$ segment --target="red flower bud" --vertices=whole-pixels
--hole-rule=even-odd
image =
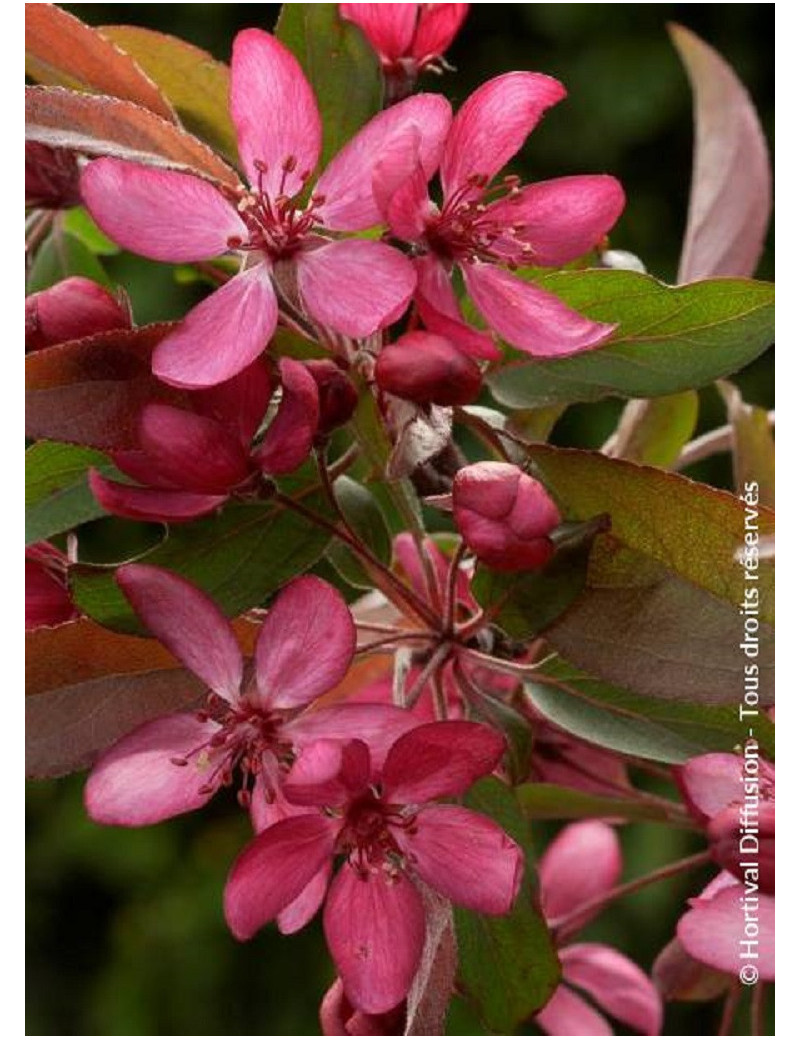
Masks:
[[[380,1014],[369,1014],[354,1008],[345,994],[341,979],[337,978],[324,996],[320,1008],[320,1019],[323,1035],[346,1036],[364,1036],[375,1035],[400,1036],[405,1025],[405,1003],[401,1003],[396,1009]]]
[[[26,351],[35,350],[55,344],[104,332],[131,327],[131,318],[127,305],[94,282],[84,277],[77,276],[66,279],[45,290],[31,295],[25,300],[25,317]]]
[[[384,347],[375,364],[375,378],[379,387],[386,392],[419,404],[464,405],[473,402],[479,395],[482,384],[482,373],[475,361],[457,348],[448,339],[426,332],[420,331],[406,334],[395,343]]]
[[[316,382],[319,395],[319,423],[317,431],[318,435],[327,435],[334,429],[348,422],[356,407],[358,399],[357,391],[348,375],[331,360],[323,359],[306,362],[305,366]]]
[[[67,587],[66,570],[66,558],[46,541],[26,547],[25,555],[25,630],[46,626],[54,626],[70,620],[78,616]]]
[[[761,801],[756,812],[746,812],[742,803],[736,803],[724,809],[712,818],[707,827],[711,856],[718,865],[745,881],[747,877],[748,864],[758,863],[759,885],[762,891],[771,894],[775,891],[775,813],[774,802]]]
[[[82,202],[79,189],[79,170],[75,153],[65,149],[57,149],[35,142],[26,142],[25,151],[25,207],[55,209],[66,208],[78,205]]]
[[[452,499],[454,519],[467,547],[483,562],[496,570],[509,571],[540,568],[548,561],[555,549],[549,535],[560,522],[559,512],[543,486],[514,465],[496,462],[482,462],[459,469],[453,484]]]

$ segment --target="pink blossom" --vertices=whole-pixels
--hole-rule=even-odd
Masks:
[[[266,369],[259,360],[224,383],[190,395],[194,411],[154,401],[143,407],[139,423],[138,448],[112,454],[116,467],[143,486],[119,483],[91,469],[88,482],[98,502],[110,513],[134,519],[177,522],[187,521],[214,511],[232,495],[245,496],[253,491],[261,475],[279,476],[295,469],[307,458],[318,430],[319,400],[316,380],[303,363],[284,357],[277,365],[282,390],[280,405],[260,444],[254,447],[251,442],[262,421],[274,387]]]
[[[254,28],[239,32],[233,44],[230,105],[242,164],[251,186],[229,189],[184,172],[154,168],[110,157],[90,162],[82,174],[82,195],[98,226],[123,247],[156,260],[180,263],[206,261],[232,251],[244,259],[241,271],[190,312],[179,328],[160,343],[153,356],[153,373],[169,384],[186,387],[209,386],[225,381],[245,368],[262,352],[275,331],[280,303],[306,312],[312,322],[353,338],[365,337],[401,317],[413,291],[416,275],[405,256],[379,241],[336,238],[338,232],[364,230],[382,221],[372,190],[391,190],[398,184],[398,171],[388,165],[378,169],[380,159],[412,145],[418,150],[421,166],[431,175],[438,161],[450,106],[439,96],[421,94],[374,117],[334,158],[311,189],[311,178],[321,153],[322,127],[316,100],[297,60],[275,37]]]
[[[640,1035],[658,1035],[661,1027],[662,1009],[660,997],[651,981],[638,966],[614,949],[598,943],[576,943],[559,949],[563,980],[547,1004],[536,1016],[537,1023],[547,1034],[564,1036],[613,1036],[613,1030],[600,1010],[624,1023]],[[567,825],[549,846],[541,860],[539,869],[542,908],[550,926],[557,931],[560,919],[570,916],[577,908],[611,890],[619,879],[623,867],[618,838],[612,827],[594,819]],[[572,928],[584,926],[597,911],[571,923]]]
[[[624,194],[617,180],[609,176],[569,176],[520,188],[515,176],[491,183],[506,163],[517,153],[546,110],[565,96],[564,86],[547,75],[515,71],[488,81],[468,98],[446,132],[440,169],[444,200],[440,209],[428,196],[429,174],[422,164],[405,158],[408,176],[398,182],[397,191],[380,197],[390,228],[396,236],[414,244],[417,251],[418,286],[414,299],[422,320],[431,331],[446,336],[472,356],[491,359],[501,356],[491,337],[465,324],[450,279],[454,267],[460,268],[468,292],[488,326],[511,345],[536,357],[562,357],[595,347],[607,339],[616,326],[591,321],[564,305],[556,296],[510,273],[516,266],[561,266],[593,249],[615,223],[624,207]]]
[[[92,280],[78,275],[63,280],[46,289],[28,296],[25,302],[25,339],[26,351],[37,350],[48,346],[105,332],[132,327],[131,314],[126,300],[112,294]]]
[[[460,796],[480,777],[493,771],[504,751],[504,741],[498,734],[474,722],[453,721],[424,724],[403,735],[391,746],[382,769],[377,769],[366,744],[360,739],[343,743],[324,739],[305,748],[286,779],[284,792],[289,801],[310,811],[280,822],[259,834],[240,856],[231,872],[225,892],[225,916],[234,935],[245,940],[276,916],[284,931],[304,925],[324,901],[334,856],[344,855],[345,862],[330,884],[323,917],[326,938],[349,1004],[364,1013],[381,1014],[397,1006],[405,997],[419,965],[425,934],[425,912],[417,884],[420,880],[453,902],[485,914],[501,915],[511,911],[523,872],[521,851],[493,821],[460,806],[431,804],[438,798]]]
[[[318,710],[313,702],[340,682],[352,662],[356,633],[348,607],[338,592],[316,576],[297,577],[279,593],[258,634],[253,672],[247,669],[232,629],[213,601],[187,581],[161,568],[131,563],[116,571],[119,585],[149,630],[209,689],[208,704],[201,712],[172,714],[144,724],[120,740],[95,763],[85,789],[85,803],[90,816],[99,823],[132,826],[149,825],[202,806],[222,787],[232,784],[236,770],[241,774],[240,803],[251,808],[259,826],[287,814],[280,788],[299,748],[323,737],[348,738],[355,734],[370,742],[377,758],[414,723],[401,710],[375,705],[333,706]]]
[[[560,521],[558,510],[543,486],[516,466],[498,462],[482,462],[467,466],[458,471],[453,483],[452,500],[454,519],[465,544],[483,562],[496,570],[509,571],[532,569],[543,566],[554,553],[554,545],[549,536]]]
[[[25,555],[25,629],[58,625],[76,618],[79,614],[72,601],[67,584],[67,558],[57,549],[46,541],[26,546]]]
[[[476,400],[482,388],[482,372],[473,359],[461,351],[444,337],[423,331],[414,331],[401,336],[395,343],[382,347],[375,365],[375,379],[381,390],[419,404],[466,405]]]

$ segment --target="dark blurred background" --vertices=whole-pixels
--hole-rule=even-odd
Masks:
[[[221,891],[229,865],[249,834],[243,814],[220,798],[200,815],[139,831],[103,829],[87,821],[81,805],[82,776],[29,785],[27,1035],[313,1035],[319,1032],[316,1007],[332,976],[318,924],[289,939],[270,929],[245,946],[231,939],[221,915]],[[447,56],[458,71],[426,84],[460,102],[484,79],[515,68],[548,72],[565,82],[570,97],[547,115],[514,165],[527,181],[583,171],[614,173],[626,187],[629,205],[613,236],[613,244],[640,255],[651,272],[669,282],[675,276],[689,192],[692,146],[691,94],[664,27],[673,20],[693,29],[726,56],[750,91],[772,144],[773,112],[774,4],[474,4],[464,30]],[[134,23],[178,35],[227,60],[235,31],[253,24],[272,29],[279,5],[193,4],[69,4],[64,7],[91,24]],[[698,892],[705,877],[663,883],[625,901],[585,932],[585,937],[612,943],[646,967],[673,934],[681,899]],[[183,314],[195,288],[178,285],[166,267],[154,292],[154,266],[120,256],[109,261],[113,275],[130,288],[139,322]],[[627,876],[633,876],[694,850],[690,837],[643,824],[624,834]],[[613,428],[621,404],[606,402],[570,410],[556,428],[556,441],[598,447]],[[720,1014],[716,1005],[672,1005],[664,1035],[715,1035]],[[773,402],[772,352],[735,377],[749,401],[771,407]],[[698,467],[692,475],[724,487],[730,483],[729,465],[723,458]],[[702,392],[701,430],[725,421],[715,393]],[[758,275],[772,278],[771,238]],[[453,1032],[472,1031],[469,1019],[453,1018]],[[550,830],[536,828],[541,844]]]

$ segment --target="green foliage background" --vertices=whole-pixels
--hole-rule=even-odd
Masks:
[[[221,892],[227,869],[249,833],[243,814],[221,799],[202,814],[141,831],[104,830],[87,820],[81,806],[82,777],[29,785],[27,1031],[28,1035],[313,1035],[319,1031],[316,1007],[332,976],[318,924],[289,939],[270,929],[243,947],[230,937],[222,919]],[[582,172],[613,172],[628,192],[628,207],[614,235],[614,245],[639,253],[652,273],[668,281],[675,275],[688,198],[692,134],[690,89],[663,27],[668,20],[680,21],[701,35],[730,61],[752,94],[770,140],[773,110],[773,4],[475,4],[464,31],[447,57],[459,69],[441,84],[457,103],[486,78],[516,68],[535,69],[560,77],[571,94],[531,137],[515,168],[529,180]],[[278,5],[194,4],[72,4],[64,6],[91,24],[131,23],[177,34],[227,61],[234,32],[251,24],[272,28]],[[661,884],[627,900],[583,933],[586,938],[611,942],[646,967],[672,934],[680,901],[698,890],[703,879],[696,874],[688,888],[682,879]],[[108,271],[131,290],[137,322],[182,315],[195,297],[196,287],[177,284],[171,269],[121,256],[108,258]],[[692,837],[643,823],[621,833],[626,849],[626,876],[631,877],[695,850]],[[613,428],[621,402],[572,407],[555,428],[555,443],[599,446]],[[665,1035],[714,1035],[720,1011],[714,1005],[672,1006],[664,1030]],[[770,408],[774,402],[771,352],[735,378],[747,400]],[[731,484],[728,460],[716,459],[695,468],[691,475],[723,487]],[[725,421],[716,394],[703,392],[700,430]],[[452,1032],[479,1032],[464,1009],[455,1009]],[[771,242],[757,275],[772,277]],[[553,827],[535,826],[534,838],[541,849]]]

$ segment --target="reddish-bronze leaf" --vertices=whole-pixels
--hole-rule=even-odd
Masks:
[[[129,101],[116,98],[77,92],[58,87],[26,87],[26,139],[57,148],[63,148],[93,156],[108,155],[142,163],[186,171],[232,186],[239,184],[238,174],[204,143],[184,130],[151,111]]]
[[[26,72],[33,79],[44,84],[100,93],[132,101],[173,122],[177,121],[174,110],[160,89],[130,56],[94,29],[55,5],[47,3],[27,3],[25,23]]]
[[[78,444],[104,451],[135,447],[138,414],[143,404],[149,400],[180,401],[184,395],[160,382],[151,375],[150,357],[154,348],[174,326],[164,323],[131,330],[118,330],[64,343],[29,354],[26,359],[26,433],[28,437]]]

